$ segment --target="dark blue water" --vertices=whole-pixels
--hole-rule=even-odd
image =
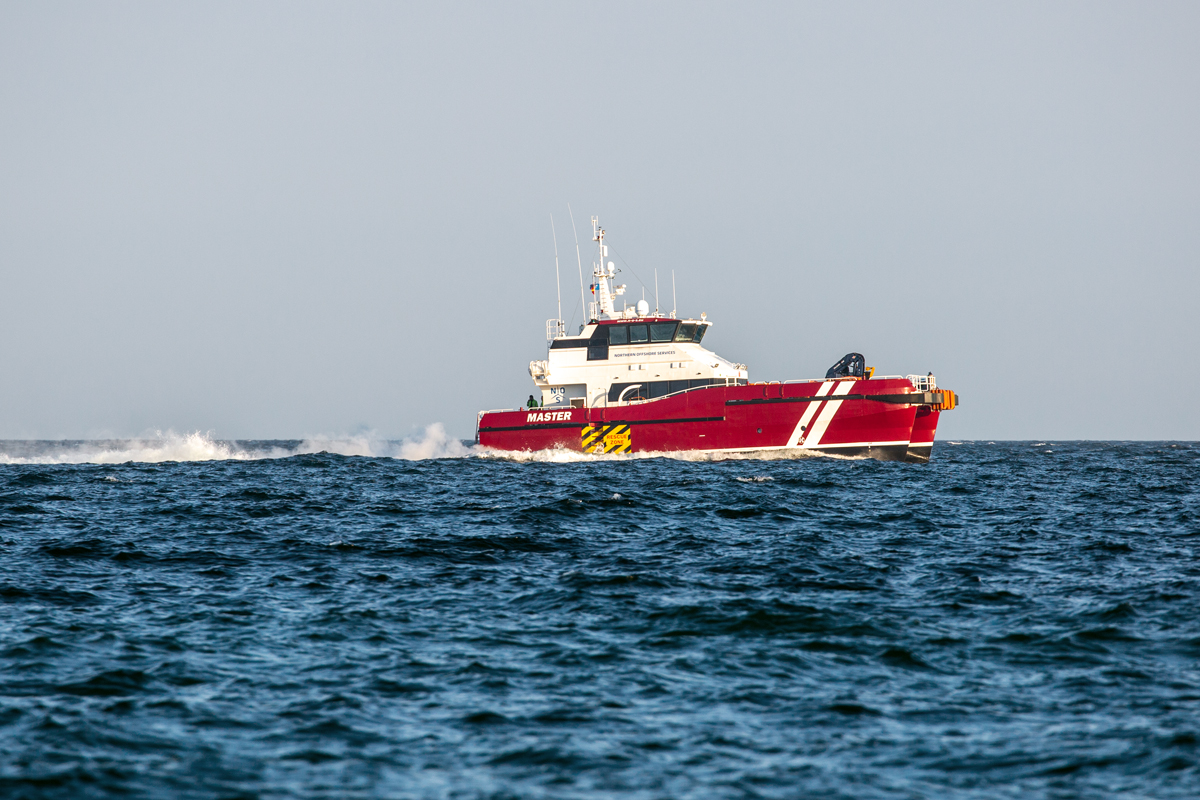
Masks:
[[[8,464],[0,468],[0,795],[6,798],[174,797],[195,798],[369,797],[876,798],[1199,797],[1200,782],[1200,446],[1193,443],[1024,443],[937,445],[931,465],[817,459],[696,463],[665,458],[574,463],[515,462],[472,457],[421,461],[315,454],[261,460],[109,465]]]

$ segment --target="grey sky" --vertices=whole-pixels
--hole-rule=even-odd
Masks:
[[[517,405],[532,391],[527,362],[544,356],[544,321],[556,311],[549,214],[557,221],[565,313],[580,321],[578,281],[566,204],[571,202],[588,259],[591,214],[599,215],[635,297],[657,268],[665,307],[674,269],[681,313],[707,312],[715,325],[705,344],[750,368],[751,379],[818,377],[843,353],[857,350],[884,373],[934,372],[964,400],[944,421],[938,438],[1200,438],[1197,302],[1200,286],[1200,5],[1195,3],[773,4],[134,4],[0,2],[0,438],[136,435],[160,428],[254,438],[369,431],[395,437],[439,421],[455,436],[472,436],[476,410]]]

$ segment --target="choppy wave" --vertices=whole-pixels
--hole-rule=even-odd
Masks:
[[[365,436],[341,437],[315,437],[304,439],[294,451],[287,455],[325,453],[349,456],[383,457],[414,461],[421,460],[468,457],[474,454],[474,447],[448,435],[441,423],[432,423],[420,435],[402,440],[388,440]]]
[[[135,439],[72,441],[0,442],[0,464],[117,464],[131,462],[153,463],[197,461],[236,460],[276,456],[270,453],[248,451],[238,447],[235,443],[216,440],[210,435],[199,432],[183,434],[168,432],[151,437]]]
[[[384,457],[408,460],[418,460],[465,457],[472,454],[473,447],[449,436],[440,422],[426,427],[421,434],[404,440],[390,440],[367,436],[316,436],[297,440],[275,441],[238,441],[220,440],[211,433],[194,432],[181,434],[169,431],[142,438],[101,440],[0,442],[0,464],[99,464],[229,461],[243,461],[284,458],[298,455],[324,453],[348,456]]]

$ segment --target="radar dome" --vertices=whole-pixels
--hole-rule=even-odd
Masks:
[[[648,315],[649,311],[649,306],[647,300],[639,300],[636,307],[639,316],[644,316]]]

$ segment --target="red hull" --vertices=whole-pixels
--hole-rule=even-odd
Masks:
[[[648,401],[613,407],[532,409],[481,413],[477,433],[478,444],[503,451],[532,451],[558,448],[586,452],[763,451],[800,448],[819,452],[897,460],[928,460],[939,414],[929,406],[931,396],[916,392],[907,379],[851,379],[834,381],[711,386]]]

